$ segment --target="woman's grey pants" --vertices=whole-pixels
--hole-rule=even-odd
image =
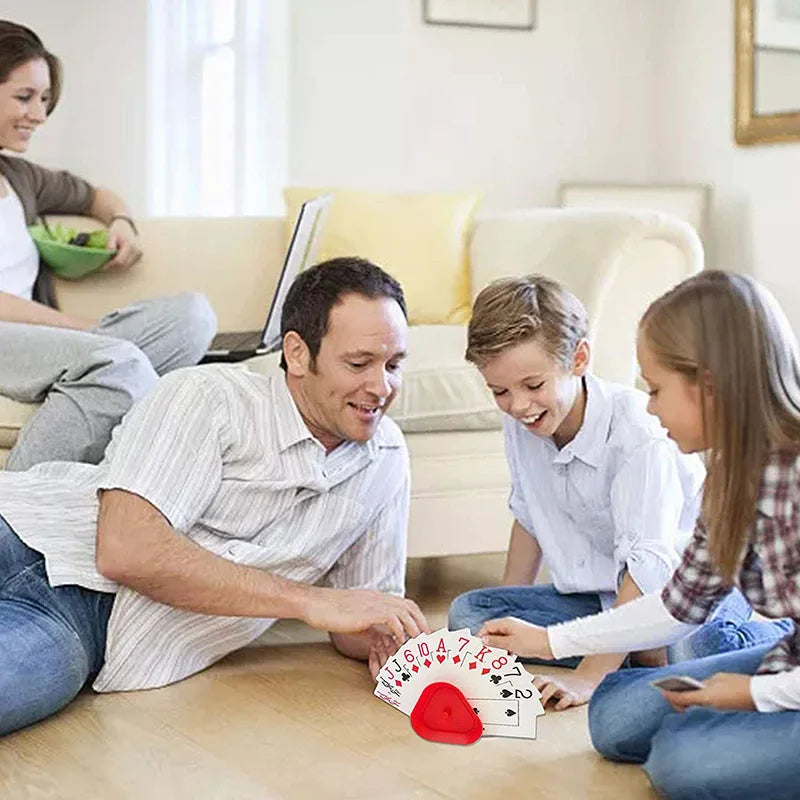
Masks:
[[[20,402],[43,404],[23,427],[8,460],[7,469],[22,471],[39,462],[61,460],[96,463],[101,460],[114,428],[135,401],[147,394],[154,386],[158,376],[175,369],[196,364],[205,353],[216,329],[216,320],[209,303],[202,294],[187,293],[135,303],[105,315],[93,331],[88,332],[0,321],[0,394]]]

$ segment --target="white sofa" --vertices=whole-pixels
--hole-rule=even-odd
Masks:
[[[563,282],[585,302],[592,322],[593,370],[603,377],[632,385],[636,375],[634,343],[636,321],[648,302],[679,280],[703,268],[703,252],[698,236],[688,225],[666,215],[645,211],[558,209],[527,209],[477,217],[469,243],[473,297],[489,280],[513,274],[543,272]],[[500,551],[506,548],[510,521],[507,505],[508,479],[503,452],[500,417],[476,370],[464,362],[465,326],[411,326],[404,387],[391,413],[407,433],[413,479],[408,556],[422,557]],[[221,330],[245,330],[262,325],[284,252],[284,220],[277,218],[165,218],[140,221],[144,259],[127,274],[99,274],[77,282],[58,282],[58,300],[65,311],[91,318],[138,298],[190,289],[205,292],[216,310]],[[36,408],[0,398],[0,461],[14,442],[19,428]],[[276,370],[275,357],[247,361],[245,369]],[[437,291],[434,276],[430,291]]]

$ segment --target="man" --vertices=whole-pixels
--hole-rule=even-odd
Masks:
[[[399,284],[374,264],[355,258],[328,261],[300,275],[288,293],[282,315],[284,376],[270,378],[229,367],[212,366],[180,370],[160,381],[153,393],[135,405],[116,431],[100,465],[59,462],[38,465],[23,473],[0,473],[0,734],[47,717],[68,703],[90,678],[97,692],[160,687],[195,673],[259,636],[276,618],[298,618],[330,633],[334,645],[347,656],[369,660],[375,673],[396,641],[430,629],[415,603],[403,598],[409,483],[408,459],[402,435],[385,413],[400,387],[407,332],[405,301]]]

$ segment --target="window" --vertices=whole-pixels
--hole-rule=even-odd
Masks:
[[[281,191],[285,183],[287,159],[288,0],[149,0],[148,213],[155,215],[220,216],[282,214]]]

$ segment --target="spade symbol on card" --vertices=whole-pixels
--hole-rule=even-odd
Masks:
[[[511,709],[507,709],[504,714],[508,717],[511,717],[516,715],[515,711]]]
[[[502,698],[507,698],[511,696],[512,696],[512,692],[508,689],[504,689],[501,693]]]

